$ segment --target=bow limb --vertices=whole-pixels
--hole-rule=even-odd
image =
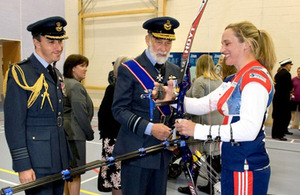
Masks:
[[[190,75],[190,69],[189,58],[192,45],[196,31],[198,27],[198,25],[206,7],[208,0],[203,0],[201,5],[189,31],[186,42],[185,44],[183,53],[180,66],[180,78],[179,89],[180,87],[179,94],[177,104],[177,113],[179,118],[182,118],[184,113],[183,103],[184,97],[187,91],[190,87],[191,86]]]

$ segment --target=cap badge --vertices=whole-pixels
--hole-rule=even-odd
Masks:
[[[58,32],[62,31],[62,28],[64,27],[62,27],[60,22],[56,22],[57,27],[55,28],[57,32],[58,30]]]
[[[166,20],[168,21],[164,24],[164,29],[167,30],[171,30],[172,24],[171,26],[170,20]]]

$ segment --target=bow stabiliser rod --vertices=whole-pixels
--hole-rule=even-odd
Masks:
[[[87,171],[104,166],[109,166],[114,164],[119,161],[145,156],[147,154],[155,152],[160,150],[167,149],[171,146],[181,147],[185,147],[185,145],[190,142],[179,139],[175,139],[170,141],[166,141],[156,145],[145,148],[141,148],[135,151],[114,157],[110,157],[105,160],[96,160],[86,164],[86,165],[74,168],[69,170],[67,169],[55,174],[51,175],[41,178],[37,179],[37,180],[22,184],[11,187],[2,188],[0,191],[0,195],[11,195],[15,193],[21,192],[25,190],[40,186],[46,184],[59,180],[64,180],[71,181],[73,176],[76,175],[85,173]],[[195,141],[191,141],[191,143],[193,142]]]

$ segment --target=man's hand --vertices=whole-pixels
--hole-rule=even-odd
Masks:
[[[163,87],[163,91],[165,94],[164,98],[161,100],[157,100],[154,102],[160,102],[171,101],[175,99],[176,97],[175,93],[174,92],[176,88],[174,88],[173,84],[173,80],[169,80],[168,82],[168,86],[162,86]],[[161,84],[157,82],[155,82],[154,85],[155,86],[152,92],[152,99],[154,99],[158,98],[158,95],[159,93],[157,89],[159,89],[161,87]]]
[[[21,184],[30,182],[36,180],[36,178],[35,173],[33,169],[30,169],[25,171],[19,172],[19,179],[21,183]]]
[[[171,128],[170,128],[162,123],[157,123],[153,125],[151,132],[152,135],[159,140],[163,141],[167,139],[170,135]]]

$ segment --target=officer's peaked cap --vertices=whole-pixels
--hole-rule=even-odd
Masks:
[[[148,32],[152,34],[155,38],[166,39],[171,40],[175,40],[175,34],[174,29],[175,29],[179,26],[179,22],[174,18],[170,17],[157,17],[148,20],[143,24],[143,28],[148,30]]]
[[[280,66],[284,66],[288,64],[289,64],[293,65],[292,60],[288,58],[289,59],[282,60],[284,61],[279,62]]]
[[[66,20],[63,18],[59,16],[52,16],[54,17],[49,17],[42,20],[40,20],[34,23],[27,26],[27,30],[31,32],[33,36],[34,35],[38,35],[39,34],[49,39],[67,39],[68,37],[65,32],[64,28],[67,24]]]

